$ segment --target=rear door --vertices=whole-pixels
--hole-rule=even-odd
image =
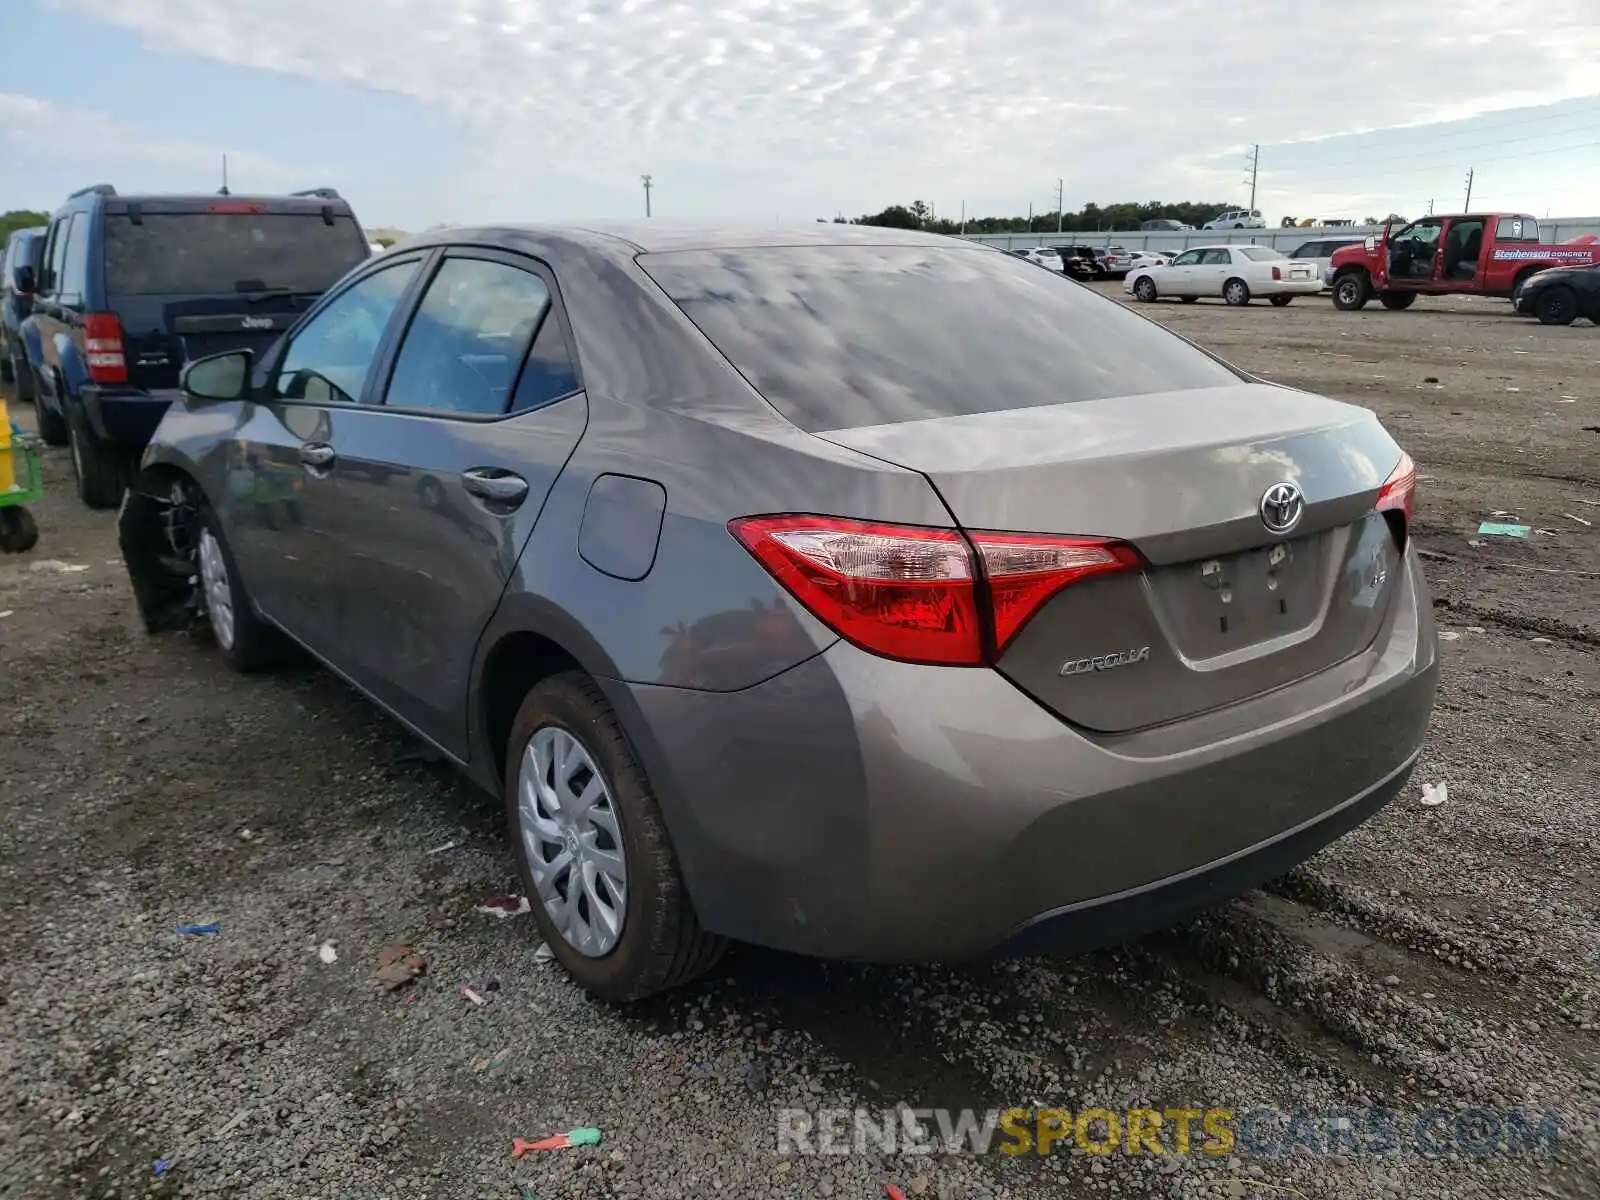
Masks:
[[[1233,272],[1233,253],[1225,248],[1214,248],[1203,251],[1199,265],[1194,271],[1196,294],[1206,296],[1216,296],[1221,294],[1224,282]]]
[[[330,438],[338,507],[322,526],[340,570],[359,582],[358,601],[338,611],[334,635],[342,670],[405,720],[455,754],[467,753],[466,698],[473,653],[557,476],[584,431],[587,409],[554,279],[542,265],[519,256],[461,248],[442,258],[375,389],[383,403],[348,414]]]
[[[352,216],[305,202],[222,200],[109,201],[104,224],[104,273],[108,305],[121,319],[130,386],[153,391],[176,388],[185,361],[232,349],[268,350],[343,274],[368,258],[365,239]]]
[[[44,387],[54,396],[56,372],[62,367],[56,338],[67,329],[64,311],[60,302],[60,284],[65,272],[65,261],[72,231],[77,224],[87,220],[76,213],[68,212],[57,217],[50,225],[41,262],[39,285],[32,318],[34,332],[37,339],[38,362]],[[56,396],[55,404],[59,407],[62,399]]]

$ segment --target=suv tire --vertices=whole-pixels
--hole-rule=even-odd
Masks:
[[[73,468],[79,496],[89,508],[107,509],[119,507],[129,479],[130,454],[122,447],[113,443],[106,443],[97,437],[81,412],[72,411],[66,421]]]
[[[538,928],[551,952],[577,984],[592,995],[614,1002],[632,1002],[686,983],[713,967],[726,950],[726,939],[702,931],[683,880],[671,839],[648,781],[609,703],[593,680],[579,671],[557,673],[535,685],[524,699],[514,721],[506,751],[504,797],[519,873]],[[621,924],[614,944],[604,954],[590,955],[568,940],[540,897],[531,866],[529,843],[540,844],[526,813],[543,815],[521,804],[522,785],[537,778],[528,749],[536,734],[547,731],[570,738],[584,753],[605,790],[609,816],[622,856],[626,882]],[[575,871],[566,872],[568,887],[575,886]]]

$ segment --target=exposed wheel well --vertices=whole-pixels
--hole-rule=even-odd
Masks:
[[[513,723],[527,693],[543,679],[566,670],[582,669],[577,660],[553,640],[532,632],[518,632],[507,635],[494,647],[486,661],[480,686],[483,723],[491,753],[494,777],[503,781],[505,758]]]

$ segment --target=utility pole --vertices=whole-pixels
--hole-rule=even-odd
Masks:
[[[1057,205],[1058,215],[1058,234],[1063,233],[1064,217],[1064,179],[1058,178],[1058,201]]]
[[[1428,199],[1427,214],[1428,216],[1432,216],[1434,212],[1434,198]]]
[[[651,207],[651,192],[653,184],[652,175],[647,173],[641,176],[644,192],[646,215],[648,219],[652,214]]]
[[[1254,144],[1250,156],[1250,210],[1254,212],[1256,205],[1257,184],[1259,163],[1260,145]]]
[[[960,232],[964,235],[966,220],[966,208],[964,199],[961,203],[961,209]]]
[[[224,196],[231,195],[228,184],[227,157],[225,153],[221,155],[222,161],[222,185],[219,194]]]
[[[1034,207],[1033,202],[1029,202],[1028,219],[1028,230],[1030,234],[1033,232],[1033,215]]]
[[[1475,173],[1475,169],[1469,169],[1466,176],[1466,196],[1464,208],[1469,211],[1471,206],[1471,196]]]

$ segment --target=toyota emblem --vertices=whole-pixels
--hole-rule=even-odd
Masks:
[[[1281,482],[1269,487],[1260,500],[1259,513],[1264,526],[1271,533],[1280,535],[1289,533],[1298,525],[1304,513],[1305,503],[1303,494],[1298,486],[1292,483]]]

